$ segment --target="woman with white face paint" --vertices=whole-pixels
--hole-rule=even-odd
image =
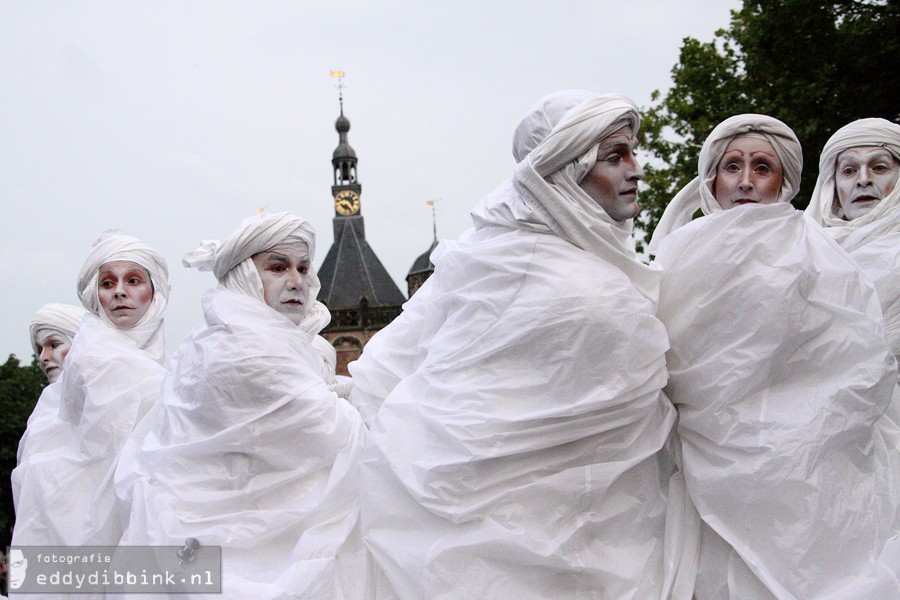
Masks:
[[[700,534],[694,595],[697,599],[898,598],[897,581],[878,557],[893,533],[900,495],[897,447],[888,438],[891,424],[883,417],[891,405],[896,373],[893,357],[883,338],[877,297],[857,266],[822,231],[788,203],[798,189],[802,156],[798,139],[784,123],[764,115],[738,115],[716,126],[700,152],[698,177],[672,200],[650,245],[664,271],[660,292],[660,316],[670,335],[668,395],[679,410],[678,431],[688,492],[699,516]],[[706,216],[689,222],[698,206]]]
[[[641,117],[632,101],[624,97],[569,90],[545,97],[524,117],[514,136],[515,173],[472,211],[474,226],[457,241],[441,243],[431,256],[437,270],[404,307],[404,313],[370,340],[360,360],[350,365],[355,385],[350,399],[375,419],[362,463],[362,523],[366,543],[401,598],[667,598],[681,552],[678,531],[666,528],[674,460],[668,443],[676,414],[664,394],[666,333],[654,314],[660,270],[638,262],[631,236],[641,170],[633,151]]]
[[[185,265],[213,272],[220,284],[202,297],[204,319],[179,346],[168,367],[158,410],[147,418],[132,438],[115,478],[129,521],[122,545],[184,545],[187,538],[195,538],[201,546],[222,546],[223,594],[229,598],[361,598],[366,590],[366,556],[357,530],[358,504],[357,464],[366,431],[357,410],[332,392],[322,374],[323,358],[313,346],[319,330],[307,324],[308,319],[319,328],[328,323],[328,310],[315,299],[320,286],[313,265],[316,238],[310,223],[295,215],[284,213],[250,218],[223,243],[208,241],[184,258]]]
[[[839,129],[827,142],[820,158],[820,172],[807,214],[825,227],[827,232],[846,250],[876,287],[885,320],[885,333],[896,357],[900,360],[900,246],[900,140],[900,125],[878,118],[868,118],[855,121]]]
[[[147,244],[120,231],[105,231],[96,242],[79,275],[77,291],[87,313],[81,321],[59,380],[59,410],[46,441],[29,458],[29,471],[21,480],[13,545],[113,545],[119,542],[122,530],[111,480],[123,445],[136,424],[157,400],[163,373],[163,322],[168,296],[167,269],[164,259]]]

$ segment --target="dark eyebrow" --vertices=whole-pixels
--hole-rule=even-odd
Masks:
[[[628,150],[629,146],[627,142],[621,141],[623,142],[617,142],[613,144],[609,145],[601,145],[599,149],[600,152],[606,151],[619,150]]]

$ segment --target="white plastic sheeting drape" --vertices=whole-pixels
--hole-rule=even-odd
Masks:
[[[882,416],[892,408],[896,374],[895,361],[884,339],[877,297],[853,261],[814,223],[785,203],[766,206],[745,206],[701,218],[665,237],[656,260],[664,267],[659,314],[668,330],[672,347],[667,356],[670,379],[666,391],[678,409],[685,475],[690,495],[704,524],[696,595],[697,599],[898,598],[897,581],[877,559],[887,539],[892,535],[900,497],[896,428]]]
[[[127,337],[89,313],[83,320],[67,358],[60,380],[49,389],[60,394],[60,408],[55,420],[40,433],[29,436],[29,445],[33,446],[18,496],[16,519],[12,545],[116,545],[122,534],[112,481],[120,451],[133,428],[158,398],[163,372],[162,366]]]
[[[353,588],[365,585],[365,559],[356,529],[358,510],[357,460],[364,441],[364,428],[357,412],[328,389],[320,374],[320,358],[312,349],[310,336],[259,301],[218,287],[203,298],[205,321],[180,344],[167,372],[160,411],[136,450],[133,462],[123,463],[117,475],[117,486],[132,498],[124,545],[179,545],[192,536],[202,544],[223,546],[223,591],[226,598],[355,598],[362,592]]]
[[[565,107],[541,105],[522,123],[550,123],[532,137],[520,131],[532,156],[554,157],[557,169],[545,180],[526,156],[515,177],[487,198],[474,214],[476,226],[455,242],[442,242],[431,256],[437,270],[405,306],[403,315],[372,338],[359,361],[350,365],[355,384],[351,398],[374,423],[362,464],[362,521],[366,543],[401,598],[656,598],[670,585],[678,558],[666,551],[667,491],[675,463],[667,445],[676,415],[664,395],[666,334],[653,312],[659,270],[638,264],[627,241],[631,224],[612,221],[577,188],[576,164],[607,134],[639,119],[628,99],[574,93]],[[562,138],[571,135],[568,159]]]

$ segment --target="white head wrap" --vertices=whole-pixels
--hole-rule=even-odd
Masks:
[[[134,341],[139,346],[161,363],[165,354],[163,322],[165,316],[170,288],[168,282],[168,271],[165,259],[146,243],[120,230],[108,230],[103,232],[95,242],[80,271],[77,286],[77,293],[84,307],[97,315],[106,323]],[[100,305],[98,293],[99,270],[102,265],[114,261],[127,261],[135,263],[147,270],[153,287],[153,298],[147,311],[137,324],[131,329],[118,329]]]
[[[829,233],[839,240],[857,229],[879,220],[885,215],[894,211],[900,202],[900,183],[869,212],[851,221],[846,221],[837,215],[839,205],[835,191],[835,179],[837,158],[840,153],[851,148],[879,146],[889,151],[896,161],[900,161],[900,125],[880,118],[864,118],[846,125],[835,132],[824,146],[819,163],[819,174],[811,201],[805,212],[823,226],[829,228]]]
[[[41,350],[38,346],[37,337],[38,332],[44,330],[51,330],[59,333],[65,337],[71,342],[80,325],[82,318],[87,312],[84,308],[69,305],[56,303],[49,303],[40,308],[32,318],[29,327],[29,331],[31,342],[36,354],[40,354]]]
[[[639,291],[655,302],[658,291],[659,272],[657,268],[644,265],[638,261],[631,236],[633,220],[616,221],[578,185],[596,163],[600,142],[626,125],[637,135],[640,124],[640,116],[636,105],[629,98],[619,95],[601,95],[578,90],[553,93],[539,101],[519,124],[514,135],[513,152],[518,163],[513,178],[482,200],[471,213],[477,229],[495,224],[555,234],[591,254],[599,256],[625,273]]]
[[[226,289],[252,297],[265,303],[262,281],[251,257],[281,243],[304,243],[309,247],[310,273],[309,299],[315,299],[321,286],[312,263],[315,257],[315,233],[311,224],[300,216],[286,213],[263,214],[245,219],[237,230],[223,242],[215,240],[204,240],[199,248],[183,256],[184,266],[202,271],[212,271],[218,280]],[[330,321],[330,315],[325,306],[317,301],[304,304],[304,318],[312,312],[316,315],[316,322],[322,321],[323,313],[329,315],[325,325]]]
[[[772,145],[782,165],[783,181],[777,202],[788,202],[798,193],[802,168],[802,150],[799,140],[791,129],[781,121],[770,116],[755,114],[743,114],[730,117],[718,125],[710,134],[702,146],[698,162],[699,175],[681,190],[668,205],[654,232],[649,248],[650,253],[655,253],[664,237],[689,222],[698,208],[706,215],[723,210],[712,194],[718,165],[727,147],[736,136],[753,132],[762,136]]]

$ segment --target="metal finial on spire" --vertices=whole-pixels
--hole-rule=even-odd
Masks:
[[[341,114],[343,114],[343,88],[344,90],[343,79],[345,75],[344,71],[335,70],[330,71],[330,77],[339,79],[336,87],[339,92],[339,99]]]
[[[436,226],[436,214],[435,203],[441,200],[440,198],[436,200],[430,200],[426,201],[427,205],[431,206],[432,210],[433,224],[433,230],[434,242],[437,243]]]

